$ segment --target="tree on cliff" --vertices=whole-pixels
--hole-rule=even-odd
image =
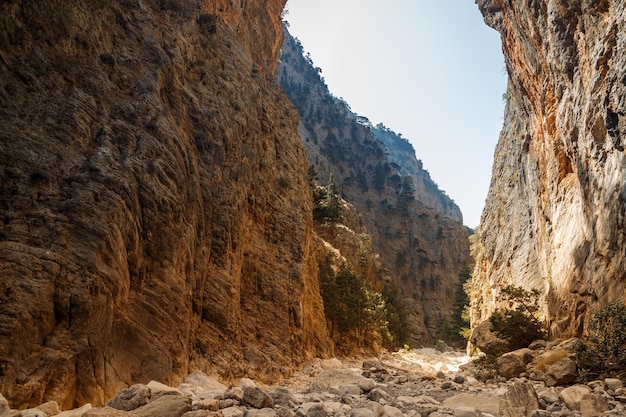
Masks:
[[[337,186],[332,173],[331,172],[327,186],[325,187],[319,187],[314,190],[314,200],[315,204],[314,211],[314,217],[319,220],[330,222],[338,222],[342,220],[343,216],[341,203],[337,191]]]

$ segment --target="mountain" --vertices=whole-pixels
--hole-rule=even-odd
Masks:
[[[287,375],[309,358],[331,356],[333,349],[326,328],[314,254],[313,205],[308,182],[305,149],[298,135],[298,115],[273,76],[283,37],[281,14],[285,0],[235,2],[166,0],[60,1],[1,1],[0,6],[0,366],[0,391],[16,409],[56,400],[64,409],[86,403],[101,404],[124,386],[156,380],[175,386],[193,369],[218,374],[227,381],[244,375],[272,379]]]
[[[548,1],[510,2],[479,0],[478,4],[487,24],[500,32],[509,79],[504,124],[495,153],[493,175],[474,250],[477,256],[473,279],[472,310],[474,324],[484,320],[497,305],[498,289],[509,284],[540,290],[544,314],[552,337],[565,337],[583,334],[591,314],[610,301],[626,300],[626,156],[623,148],[626,131],[626,53],[624,46],[623,18],[626,11],[624,3],[611,1],[583,2],[552,2]]]
[[[415,155],[415,151],[408,141],[381,125],[374,127],[366,118],[354,114],[346,102],[330,93],[320,73],[302,47],[286,30],[278,76],[280,83],[300,114],[299,132],[307,150],[307,159],[319,182],[325,184],[331,174],[336,182],[340,196],[357,210],[366,233],[370,236],[372,247],[380,256],[380,266],[373,278],[372,287],[380,289],[386,284],[398,289],[410,314],[413,327],[409,341],[414,346],[436,343],[441,323],[452,314],[454,296],[469,265],[469,243],[459,207],[438,188]]]

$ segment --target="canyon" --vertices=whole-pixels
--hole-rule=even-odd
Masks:
[[[0,216],[0,392],[19,410],[53,399],[65,410],[88,402],[100,406],[122,388],[156,379],[174,387],[195,369],[228,381],[246,376],[262,381],[286,378],[310,359],[333,357],[337,340],[330,337],[320,286],[320,260],[332,254],[351,263],[377,292],[390,282],[403,289],[415,323],[411,341],[431,344],[443,319],[451,313],[451,294],[459,282],[459,271],[468,259],[467,235],[457,206],[438,190],[410,151],[403,154],[414,166],[401,174],[414,176],[414,188],[398,210],[400,164],[386,159],[385,146],[368,127],[350,115],[344,125],[364,136],[373,154],[371,162],[385,167],[376,202],[377,220],[366,218],[369,203],[359,195],[349,174],[336,171],[346,207],[345,223],[329,227],[315,222],[308,158],[329,157],[308,147],[301,117],[276,80],[284,36],[281,15],[285,0],[243,2],[159,0],[24,2],[0,2]],[[357,162],[359,142],[347,132],[335,131]],[[338,165],[320,164],[320,175],[351,167],[344,161]]]

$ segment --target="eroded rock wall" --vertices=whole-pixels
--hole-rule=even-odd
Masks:
[[[225,379],[247,374],[255,377],[287,375],[306,358],[331,354],[313,258],[312,208],[304,149],[297,133],[298,117],[273,77],[282,37],[280,15],[285,0],[234,2],[227,1],[121,0],[117,1],[14,1],[0,4],[0,364],[0,390],[16,409],[54,399],[66,408],[87,402],[99,404],[124,386],[153,379],[176,385],[193,368],[218,373]]]
[[[626,243],[625,239],[626,161],[624,146],[626,130],[626,4],[622,1],[569,1],[547,0],[525,2],[478,0],[478,4],[488,24],[501,33],[509,81],[504,126],[495,154],[492,180],[475,247],[477,261],[473,281],[473,323],[486,318],[496,305],[498,288],[510,284],[539,289],[544,296],[544,312],[553,337],[580,334],[590,313],[610,300],[626,300]]]

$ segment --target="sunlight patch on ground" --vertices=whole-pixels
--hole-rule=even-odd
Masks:
[[[423,371],[436,373],[437,372],[451,373],[458,372],[460,366],[469,362],[471,358],[463,352],[454,351],[450,352],[441,352],[431,348],[424,348],[420,349],[414,349],[408,350],[402,349],[392,354],[397,361],[418,365]]]

